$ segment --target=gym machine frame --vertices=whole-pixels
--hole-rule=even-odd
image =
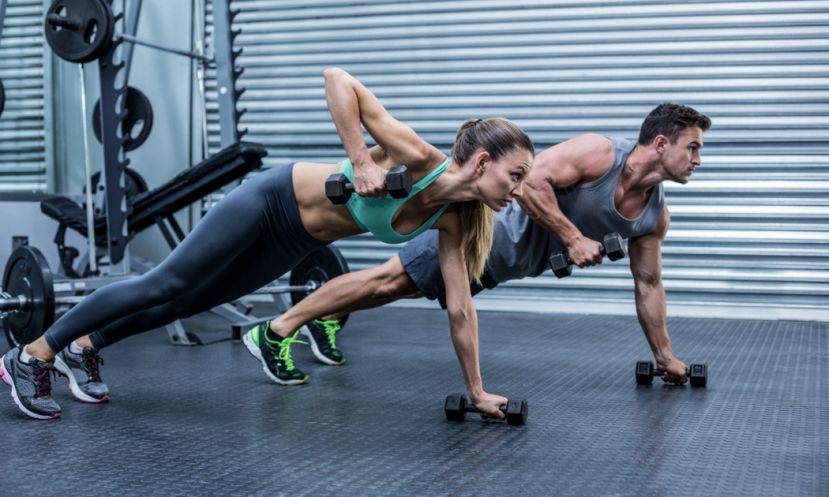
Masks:
[[[202,54],[174,49],[138,40],[136,36],[142,0],[134,0],[128,4],[126,13],[115,14],[114,21],[124,20],[124,32],[114,38],[99,60],[101,139],[104,154],[103,183],[98,186],[98,196],[102,192],[105,199],[107,224],[107,275],[115,277],[129,277],[131,270],[128,250],[127,211],[121,207],[125,205],[126,169],[130,162],[123,147],[129,137],[117,135],[127,114],[122,107],[126,97],[134,43],[193,58],[203,63],[212,61],[216,67],[222,148],[237,142],[247,133],[238,129],[239,119],[244,111],[237,111],[237,103],[244,89],[238,90],[236,83],[244,70],[236,68],[236,61],[243,51],[233,49],[233,42],[242,30],[231,31],[231,25],[239,10],[230,11],[229,0],[213,0],[214,32],[214,55],[212,59]],[[172,250],[185,236],[184,231],[172,216],[168,218],[159,218],[156,223]],[[165,326],[173,344],[194,345],[202,343],[196,334],[186,332],[178,320]],[[248,307],[241,313],[232,304],[224,304],[211,311],[231,321],[247,320]],[[94,268],[97,255],[93,236],[90,236],[90,268]],[[116,63],[117,50],[125,43],[122,60]],[[138,269],[144,272],[152,266],[138,263]],[[117,108],[120,99],[122,108]],[[113,0],[105,0],[111,5]]]
[[[0,40],[2,40],[2,35],[5,17],[6,8],[7,4],[6,0],[0,0]],[[0,82],[0,117],[4,111],[5,101],[5,89],[1,79]]]
[[[114,16],[109,12],[103,38],[95,41],[97,53],[83,62],[98,58],[101,90],[100,109],[100,137],[104,151],[104,183],[96,185],[98,205],[106,205],[107,249],[103,275],[54,281],[43,255],[24,239],[14,239],[14,250],[4,273],[3,291],[0,295],[0,317],[16,320],[17,329],[34,334],[47,328],[54,318],[57,306],[69,306],[79,303],[87,292],[118,280],[132,277],[128,249],[127,211],[121,207],[125,202],[129,160],[125,156],[128,136],[117,136],[128,113],[124,107],[133,46],[133,42],[196,59],[202,63],[213,61],[216,67],[222,148],[238,143],[247,130],[238,130],[238,120],[246,110],[237,110],[238,97],[245,91],[236,87],[243,70],[236,68],[236,60],[243,51],[233,49],[233,42],[242,30],[231,30],[231,23],[240,10],[231,11],[227,0],[213,0],[215,58],[211,59],[203,54],[164,47],[135,39],[142,0],[134,0],[129,6],[126,19],[123,12]],[[270,285],[257,290],[254,294],[280,295],[281,312],[315,290],[326,280],[348,270],[346,262],[334,249],[311,254],[291,271],[290,285]],[[239,302],[216,307],[211,311],[232,322],[233,339],[238,339],[241,327],[265,319],[248,317],[252,307]],[[88,263],[92,272],[96,274],[97,248],[95,241],[88,154],[86,154],[86,104],[82,94],[87,181],[87,232],[90,242]],[[172,250],[186,235],[171,215],[156,219],[156,223]],[[173,344],[192,345],[202,343],[196,335],[187,333],[177,320],[166,327]],[[77,30],[81,23],[73,18],[51,13],[46,16],[47,28],[57,26]],[[123,18],[125,22],[124,34],[114,35],[114,24]],[[153,267],[136,259],[131,262],[143,273]],[[115,63],[116,51],[126,41],[121,62]],[[61,252],[64,248],[57,241],[66,228],[62,226],[55,238]],[[123,75],[122,84],[116,87],[119,75]],[[82,86],[84,72],[81,64],[80,71]]]

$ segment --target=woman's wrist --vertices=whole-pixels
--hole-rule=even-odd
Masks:
[[[370,153],[366,145],[364,144],[352,153],[353,156],[350,157],[353,167],[362,168],[366,164],[372,162]]]

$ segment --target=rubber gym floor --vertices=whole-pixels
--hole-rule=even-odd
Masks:
[[[0,495],[214,495],[505,496],[829,496],[829,367],[829,323],[674,318],[668,322],[676,355],[687,362],[707,362],[709,370],[708,388],[666,386],[657,378],[652,386],[635,386],[634,361],[652,358],[635,317],[480,312],[481,369],[488,391],[529,400],[529,419],[524,427],[481,421],[471,413],[462,424],[444,419],[444,396],[464,390],[442,310],[385,308],[354,314],[338,339],[349,360],[343,368],[317,364],[306,346],[295,347],[296,364],[312,376],[306,386],[284,387],[270,383],[242,345],[227,341],[193,348],[171,346],[161,330],[144,334],[107,349],[102,373],[113,394],[108,405],[86,405],[71,400],[64,378],[56,381],[53,394],[63,408],[63,419],[49,422],[28,420],[14,406],[5,385],[0,398],[0,416],[4,445],[0,475]],[[216,318],[201,316],[186,321],[186,327],[209,339],[229,337],[229,328]]]

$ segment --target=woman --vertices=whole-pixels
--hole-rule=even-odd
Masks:
[[[287,167],[271,168],[243,184],[215,206],[177,248],[159,266],[138,278],[114,283],[94,292],[53,324],[37,341],[6,353],[0,372],[12,388],[12,395],[19,408],[33,419],[60,418],[60,408],[52,398],[49,377],[52,365],[68,376],[74,396],[88,402],[108,401],[108,393],[98,374],[99,350],[127,337],[203,311],[248,294],[285,273],[310,251],[344,237],[369,230],[383,241],[402,242],[433,226],[440,230],[440,261],[446,283],[452,337],[473,402],[487,415],[504,417],[498,409],[507,399],[484,392],[478,365],[476,320],[468,283],[481,275],[491,243],[493,210],[501,210],[518,192],[533,158],[533,144],[522,130],[505,119],[470,120],[458,130],[452,161],[390,115],[371,92],[345,71],[335,68],[324,71],[328,107],[349,159],[338,165],[300,162]],[[244,341],[272,379],[283,384],[303,383],[308,378],[293,366],[290,350],[294,335],[264,323],[247,334]],[[385,171],[398,164],[406,164],[415,183],[407,199],[393,199],[384,195]],[[338,170],[353,178],[355,193],[345,206],[332,204],[323,192],[326,178]],[[379,145],[368,148],[363,137],[361,122]]]

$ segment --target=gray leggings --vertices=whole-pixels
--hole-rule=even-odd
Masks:
[[[99,349],[132,335],[160,327],[175,320],[185,318],[246,295],[284,274],[310,252],[329,243],[315,239],[306,231],[302,223],[293,190],[291,165],[272,168],[261,173],[234,190],[210,210],[186,238],[161,264],[142,276],[108,285],[94,292],[55,322],[43,335],[53,351],[60,351],[72,341],[89,334],[95,348]]]

